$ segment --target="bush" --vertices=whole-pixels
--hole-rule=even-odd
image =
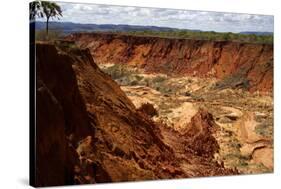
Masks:
[[[248,90],[250,86],[249,80],[247,79],[247,75],[248,69],[244,68],[240,68],[237,72],[228,76],[227,76],[220,81],[217,82],[213,88],[216,89],[220,89],[220,90],[228,88],[237,89],[243,89]]]
[[[150,117],[157,116],[158,114],[157,110],[155,109],[153,105],[149,103],[144,103],[146,104],[142,104],[140,108],[137,109]]]
[[[60,40],[55,40],[54,43],[61,48],[65,49],[63,50],[79,49],[79,48],[75,43],[75,41],[68,40],[64,40],[58,39]]]
[[[165,81],[166,79],[166,77],[162,76],[155,76],[157,77],[153,78],[152,82],[155,83],[160,83]]]
[[[270,123],[262,122],[264,123],[259,123],[255,128],[255,132],[262,136],[267,136],[267,137],[272,135],[272,125]]]
[[[139,75],[135,75],[135,79],[138,81],[141,81],[144,77]]]
[[[119,64],[114,64],[113,66],[103,69],[103,71],[110,75],[114,80],[119,79],[126,76],[126,77],[134,73],[128,69],[124,66]]]
[[[134,80],[130,82],[130,84],[131,86],[138,85],[138,81]]]

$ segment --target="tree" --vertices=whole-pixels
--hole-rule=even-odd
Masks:
[[[47,35],[48,37],[49,23],[50,18],[54,17],[59,19],[60,15],[62,18],[62,11],[60,7],[60,6],[53,2],[43,1],[35,1],[31,3],[30,4],[30,19],[34,19],[36,16],[41,18],[46,17],[46,29]]]
[[[47,36],[48,34],[48,29],[49,23],[49,19],[53,17],[57,17],[59,20],[59,16],[62,16],[62,11],[60,7],[60,6],[53,2],[43,1],[41,3],[43,10],[44,15],[45,15],[47,20],[46,22],[46,26]]]
[[[41,17],[43,17],[43,13],[41,12],[40,11],[41,7],[41,3],[38,1],[34,1],[29,4],[30,16],[30,20],[34,20],[36,16]]]

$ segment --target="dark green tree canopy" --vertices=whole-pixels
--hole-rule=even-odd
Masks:
[[[30,17],[29,15],[30,19],[30,20],[34,20],[36,16],[37,17],[43,17],[43,13],[40,11],[41,7],[41,3],[38,1],[34,1],[29,4]]]
[[[42,0],[41,4],[43,11],[44,16],[46,16],[47,20],[52,17],[58,18],[58,20],[61,15],[62,17],[62,11],[60,7],[60,6],[53,2],[43,1]]]
[[[53,2],[45,1],[34,1],[30,3],[30,19],[35,19],[35,17],[37,17],[41,18],[45,17],[48,19],[52,17],[55,17],[59,19],[60,16],[62,16],[62,11],[60,6]]]
[[[62,11],[60,6],[53,2],[45,1],[35,1],[30,3],[30,20],[34,20],[36,17],[43,18],[45,17],[46,19],[46,29],[48,35],[48,33],[49,19],[53,17],[59,19],[59,17],[62,17]]]

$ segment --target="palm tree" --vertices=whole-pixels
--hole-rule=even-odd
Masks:
[[[43,13],[40,11],[41,7],[41,3],[38,1],[34,1],[29,4],[30,16],[30,20],[34,20],[36,16],[41,17],[43,17]]]
[[[59,19],[60,16],[62,16],[62,11],[60,7],[60,6],[53,2],[43,1],[35,1],[31,3],[30,4],[30,19],[34,19],[36,16],[41,18],[46,17],[47,21],[46,22],[46,29],[47,35],[48,37],[49,23],[49,19],[53,17],[55,17]]]
[[[45,15],[47,20],[46,24],[46,28],[47,34],[48,35],[49,20],[51,17],[55,17],[59,19],[60,16],[62,16],[62,11],[60,7],[60,6],[53,2],[43,1],[42,0],[41,5],[43,10],[43,14]]]

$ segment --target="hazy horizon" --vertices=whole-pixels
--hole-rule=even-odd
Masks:
[[[89,24],[89,25],[93,24],[94,25],[112,25],[116,26],[123,25],[131,26],[150,27],[160,27],[173,29],[184,30],[197,31],[208,32],[212,32],[212,30],[206,30],[192,29],[180,28],[176,28],[167,26],[163,26],[147,25],[141,25],[125,24],[104,24],[88,23],[82,23],[67,21],[56,20],[53,20],[49,21],[49,24],[52,23],[67,23],[87,25]],[[252,31],[247,31],[231,32],[234,33],[239,33],[248,32],[267,33],[273,33],[275,32],[265,31],[254,31],[250,30]],[[227,31],[215,31],[213,32],[222,33],[227,33]],[[36,20],[36,22],[41,22],[45,23],[46,21],[39,19],[41,20]]]
[[[251,31],[252,32],[274,32],[274,16],[268,15],[262,15],[239,13],[209,12],[211,11],[180,10],[176,9],[153,8],[139,7],[124,6],[78,3],[55,2],[61,6],[63,16],[60,20],[54,19],[50,21],[69,22],[81,24],[98,24],[127,25],[148,26],[165,27],[181,29],[196,30],[222,32],[231,32],[235,33]],[[44,19],[36,19],[39,21],[44,21]]]

